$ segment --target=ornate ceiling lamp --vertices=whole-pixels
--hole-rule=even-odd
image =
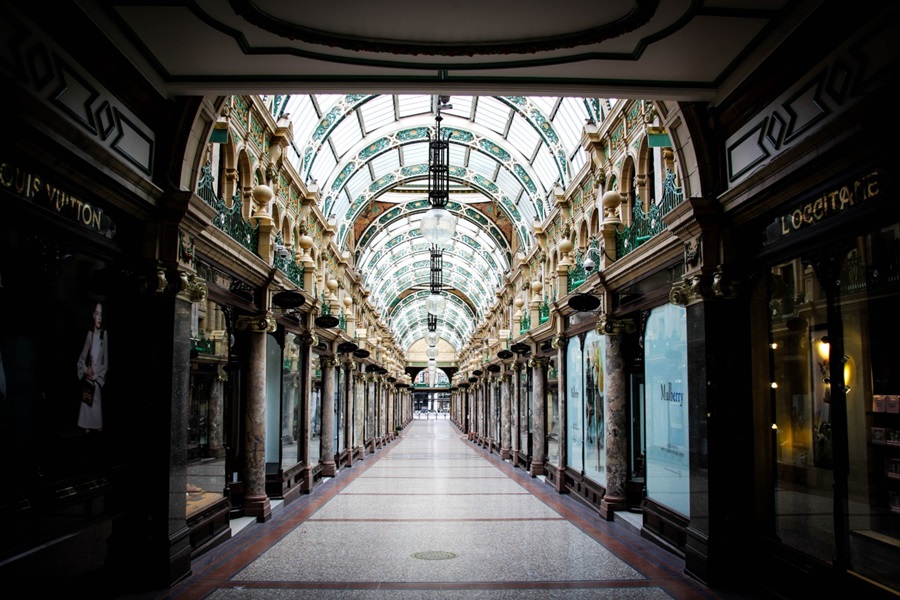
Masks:
[[[429,138],[429,166],[428,197],[431,207],[422,218],[420,225],[420,231],[425,239],[430,243],[440,247],[446,247],[451,242],[456,229],[457,219],[446,207],[449,199],[449,135],[443,137],[440,125],[442,118],[440,112],[441,108],[450,108],[446,103],[449,97],[441,96],[436,106],[435,129],[434,135]]]

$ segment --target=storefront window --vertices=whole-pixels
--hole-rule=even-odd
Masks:
[[[352,447],[360,447],[363,445],[365,420],[365,385],[363,376],[357,376],[354,378],[356,391],[352,398],[354,406],[354,438],[352,441]]]
[[[567,386],[566,406],[567,414],[567,447],[568,467],[578,472],[582,472],[584,468],[584,397],[582,385],[583,379],[583,368],[581,339],[577,337],[569,338],[567,346],[566,380]]]
[[[647,323],[644,344],[645,359],[647,462],[646,479],[647,497],[685,516],[690,518],[690,479],[688,422],[686,319],[686,308],[674,305],[666,305],[652,310]]]
[[[558,372],[556,366],[555,361],[550,361],[546,391],[547,405],[546,419],[547,423],[547,460],[549,464],[559,466],[559,415]]]
[[[895,308],[900,297],[900,227],[893,225],[844,242],[832,241],[828,247],[770,266],[768,285],[769,337],[774,418],[776,532],[781,542],[828,563],[844,554],[842,538],[850,540],[846,558],[851,569],[888,587],[900,588],[897,566],[900,556],[900,382],[896,348],[900,325]]]
[[[322,392],[321,373],[319,366],[319,356],[313,356],[314,375],[309,400],[310,427],[309,464],[315,466],[321,461],[321,407],[322,403],[321,396]]]
[[[279,469],[281,458],[281,393],[283,357],[282,349],[275,337],[269,334],[266,338],[266,384],[265,429],[266,433],[265,450],[267,467],[274,464]]]
[[[592,329],[584,338],[583,369],[584,382],[583,386],[585,402],[585,436],[584,457],[585,463],[584,472],[587,477],[604,486],[606,485],[605,416],[604,394],[605,338]]]
[[[286,335],[286,340],[282,370],[282,382],[283,404],[281,425],[282,445],[282,468],[289,468],[299,462],[298,443],[300,436],[300,415],[302,383],[301,347],[297,336],[290,333]]]

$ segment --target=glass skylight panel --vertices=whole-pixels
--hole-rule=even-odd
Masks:
[[[561,103],[558,111],[553,120],[554,129],[560,137],[562,143],[568,154],[571,154],[575,149],[580,147],[580,141],[583,128],[586,120],[589,115],[586,110],[582,98],[564,98]]]
[[[365,194],[372,182],[368,169],[364,167],[358,170],[351,178],[347,184],[346,187],[348,193],[351,198],[355,199],[359,196]]]
[[[497,163],[496,159],[479,151],[473,151],[470,155],[468,168],[492,181],[494,180]]]
[[[452,166],[466,167],[466,156],[468,147],[462,144],[458,144],[451,141],[449,152],[449,164]]]
[[[511,124],[510,130],[507,137],[512,147],[528,160],[533,156],[536,146],[543,142],[538,132],[530,122],[517,113]]]
[[[429,95],[397,95],[398,105],[398,110],[400,118],[408,117],[425,113],[430,113],[432,109],[432,97]]]
[[[346,153],[359,143],[362,139],[362,133],[357,118],[352,114],[345,117],[335,128],[330,137],[331,140],[339,157],[344,157]]]
[[[533,163],[534,170],[536,172],[541,184],[545,190],[551,189],[554,183],[561,177],[556,163],[548,152],[541,150]]]
[[[518,179],[507,169],[501,168],[496,181],[498,186],[510,199],[514,201],[522,191],[523,187]]]
[[[325,185],[330,186],[331,179],[334,175],[334,170],[337,163],[335,157],[327,144],[320,149],[310,172],[310,177],[316,180],[324,197],[331,190],[326,191]]]
[[[390,173],[396,170],[400,167],[399,154],[396,148],[385,152],[372,159],[371,163],[374,173],[375,180],[388,173]]]
[[[511,112],[511,108],[492,97],[481,97],[479,100],[474,121],[502,135],[505,131]]]
[[[318,105],[320,114],[327,115],[333,106],[345,98],[345,95],[341,94],[318,94],[314,97],[317,105]]]
[[[532,96],[528,98],[535,106],[539,108],[546,118],[550,119],[557,102],[559,98],[555,97]]]
[[[319,116],[317,112],[310,96],[305,94],[300,94],[296,95],[291,95],[286,104],[285,109],[285,114],[289,114],[289,117],[293,124],[293,132],[295,144],[300,148],[306,144],[312,133],[319,123]]]
[[[361,105],[358,109],[362,117],[362,122],[367,135],[387,125],[395,122],[395,118],[393,100],[393,96],[389,95],[381,95]]]
[[[450,103],[454,108],[447,110],[442,110],[442,115],[451,115],[458,116],[465,119],[469,119],[473,100],[472,96],[450,96]]]
[[[587,153],[583,151],[579,148],[570,155],[570,161],[572,172],[571,176],[574,176],[574,174],[578,173],[587,160]]]
[[[403,166],[413,166],[423,164],[427,164],[428,160],[428,144],[419,142],[415,143],[412,143],[401,146],[401,150],[403,158]],[[450,164],[454,164],[452,160]],[[452,150],[453,145],[451,145]]]

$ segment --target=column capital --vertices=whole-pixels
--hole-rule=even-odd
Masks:
[[[549,361],[547,357],[533,357],[528,360],[528,365],[533,368],[537,367],[538,368],[542,368],[546,367]]]
[[[337,359],[332,356],[320,356],[320,364],[321,368],[334,368],[338,363]]]
[[[614,319],[610,318],[605,314],[601,314],[598,320],[595,330],[602,335],[620,335],[624,333],[633,333],[637,330],[632,319]]]
[[[238,317],[234,327],[239,331],[264,332],[273,332],[277,330],[277,326],[273,314],[270,310],[260,314],[251,316],[243,315]]]
[[[568,338],[561,335],[557,335],[552,338],[551,343],[551,347],[555,349],[565,349],[568,343]]]

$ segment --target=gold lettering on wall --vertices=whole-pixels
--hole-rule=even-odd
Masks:
[[[865,174],[852,181],[833,189],[785,214],[780,217],[780,235],[784,236],[800,230],[837,215],[863,202],[879,196],[881,192],[879,174],[876,170]]]
[[[38,174],[7,161],[1,161],[0,166],[0,187],[20,197],[76,222],[108,237],[112,237],[116,229],[101,208],[72,195],[62,188]]]

